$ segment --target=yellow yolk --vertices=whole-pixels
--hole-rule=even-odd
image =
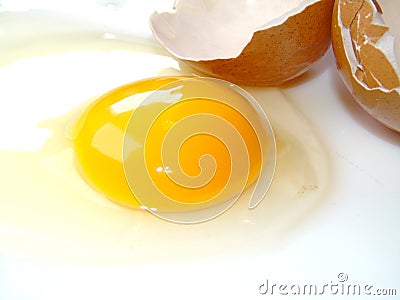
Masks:
[[[184,80],[189,77],[160,77],[140,81],[120,87],[104,95],[86,109],[76,124],[74,132],[74,144],[76,156],[81,174],[91,186],[115,202],[128,207],[139,208],[148,197],[152,207],[159,209],[168,210],[171,206],[166,202],[162,204],[157,195],[159,191],[165,198],[177,203],[192,204],[205,203],[211,199],[222,201],[254,182],[260,172],[262,157],[259,141],[250,121],[240,113],[240,109],[248,109],[242,104],[231,106],[218,100],[228,96],[232,103],[244,103],[243,96],[233,94],[227,86],[214,84],[210,86],[212,97],[194,97],[198,91]],[[150,95],[156,99],[152,101],[142,102]],[[228,192],[221,192],[229,185]]]
[[[212,129],[207,128],[208,124],[201,124],[205,132],[196,133],[184,142],[179,149],[172,149],[172,156],[179,151],[179,165],[188,176],[196,177],[201,171],[199,160],[205,153],[209,154],[217,164],[214,175],[192,180],[187,185],[180,185],[170,180],[168,172],[157,172],[158,168],[163,164],[162,159],[169,154],[159,155],[164,142],[160,137],[164,136],[169,127],[188,117],[198,114],[213,114],[221,117],[238,130],[241,137],[245,137],[246,148],[251,152],[250,163],[253,167],[249,178],[254,179],[255,171],[259,171],[260,156],[256,155],[259,150],[258,140],[250,124],[235,109],[210,99],[204,99],[191,98],[190,101],[183,101],[171,109],[167,110],[156,119],[147,136],[146,161],[150,175],[162,188],[167,197],[185,203],[198,203],[205,202],[217,196],[231,177],[238,176],[246,178],[247,174],[246,165],[248,161],[237,161],[238,165],[243,163],[243,167],[237,167],[241,174],[231,174],[231,154],[236,149],[229,148],[218,137],[226,136],[233,139],[233,135],[225,132],[216,136],[209,134]],[[239,184],[232,192],[240,190],[240,179],[230,184]],[[187,124],[189,129],[196,127]],[[213,180],[207,181],[211,176]],[[168,128],[164,124],[169,124]]]

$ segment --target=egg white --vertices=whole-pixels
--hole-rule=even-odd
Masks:
[[[32,40],[20,32],[16,35],[11,29],[3,34],[5,41],[9,40],[7,54],[0,60],[0,73],[2,108],[0,112],[0,124],[2,132],[0,143],[0,253],[44,259],[124,262],[190,258],[236,250],[254,246],[259,239],[254,238],[262,233],[265,242],[273,239],[283,230],[313,210],[327,185],[329,174],[329,166],[323,147],[311,127],[299,112],[289,103],[278,89],[250,89],[270,118],[278,139],[278,166],[275,179],[265,201],[251,213],[247,208],[249,196],[246,192],[236,205],[224,215],[210,222],[189,226],[177,225],[160,220],[144,212],[127,209],[114,204],[88,186],[76,171],[70,133],[71,125],[85,106],[97,96],[120,85],[140,79],[160,75],[176,75],[189,74],[190,70],[181,70],[179,64],[154,44],[144,40],[125,39],[117,35],[105,37],[101,30],[87,32],[87,25],[81,25],[86,40],[83,46],[80,42],[83,35],[72,33],[56,41],[54,36],[44,34],[31,49],[32,53],[26,50]],[[36,34],[45,33],[47,27],[45,22],[42,27],[36,27]],[[223,236],[224,244],[219,243]]]

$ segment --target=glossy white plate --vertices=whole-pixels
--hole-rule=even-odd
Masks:
[[[349,282],[371,284],[378,288],[396,288],[400,274],[399,202],[400,198],[400,135],[383,127],[361,110],[351,98],[337,74],[331,51],[305,76],[281,88],[245,88],[257,99],[270,119],[278,139],[278,162],[276,176],[269,192],[259,207],[251,211],[247,209],[247,194],[227,213],[209,222],[189,226],[167,223],[144,212],[125,209],[113,204],[89,188],[78,175],[73,164],[73,154],[67,131],[81,109],[97,96],[117,86],[143,78],[161,75],[191,74],[190,70],[173,59],[153,41],[146,19],[153,9],[168,1],[148,1],[144,3],[129,1],[59,1],[56,6],[53,2],[3,1],[0,7],[0,97],[1,101],[0,122],[2,137],[0,143],[0,299],[84,299],[92,296],[101,299],[117,298],[122,299],[162,297],[192,298],[237,297],[245,298],[260,297],[259,286],[267,281],[290,284],[337,282],[339,273],[347,273]]]

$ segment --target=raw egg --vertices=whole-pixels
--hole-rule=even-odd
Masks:
[[[187,223],[207,220],[225,211],[238,199],[244,189],[257,181],[249,207],[253,208],[262,200],[271,182],[275,166],[275,143],[273,133],[268,120],[262,110],[247,93],[230,83],[221,80],[197,77],[158,77],[135,82],[115,89],[101,97],[86,109],[77,122],[73,134],[76,157],[81,174],[89,184],[115,202],[128,207],[145,209],[165,219]]]
[[[92,98],[130,81],[160,75],[177,75],[177,63],[153,45],[136,36],[129,38],[129,43],[118,34],[115,39],[104,39],[102,22],[96,23],[94,28],[84,20],[78,23],[76,18],[61,17],[49,11],[4,12],[8,25],[2,38],[4,50],[0,56],[1,99],[5,99],[0,122],[4,127],[0,148],[1,181],[0,200],[0,255],[69,264],[76,262],[87,264],[128,264],[143,265],[161,262],[182,261],[221,254],[236,255],[246,249],[264,252],[276,238],[288,233],[313,214],[326,197],[331,181],[331,162],[314,126],[279,89],[246,89],[256,98],[270,119],[277,137],[278,151],[278,162],[272,185],[263,201],[256,209],[249,211],[247,205],[254,185],[249,185],[235,205],[224,215],[214,221],[194,226],[180,226],[162,221],[139,209],[133,210],[108,200],[103,192],[98,192],[83,180],[84,174],[75,153],[71,130],[82,111],[87,112],[98,100]],[[300,98],[310,96],[303,89]],[[86,36],[82,42],[82,31]],[[38,43],[32,44],[34,38]]]
[[[330,45],[330,33],[332,13],[334,0],[268,0],[239,0],[233,1],[227,0],[209,1],[187,0],[176,1],[175,9],[171,12],[154,13],[151,17],[150,22],[154,37],[175,57],[185,62],[190,66],[203,74],[220,78],[242,85],[255,85],[259,86],[274,85],[279,85],[306,72],[326,51]]]

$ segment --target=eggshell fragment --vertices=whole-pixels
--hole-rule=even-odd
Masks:
[[[238,0],[234,1],[224,0],[179,0],[174,12],[154,13],[149,20],[155,38],[174,56],[204,74],[221,78],[241,85],[279,85],[286,81],[296,77],[308,70],[326,51],[330,44],[330,32],[332,12],[334,0],[271,0],[267,1],[253,0]]]
[[[336,57],[338,69],[347,87],[361,107],[383,124],[388,127],[400,132],[400,92],[399,43],[396,39],[400,24],[397,14],[400,9],[400,2],[396,0],[336,0],[334,8],[332,26],[332,35],[333,49]]]

